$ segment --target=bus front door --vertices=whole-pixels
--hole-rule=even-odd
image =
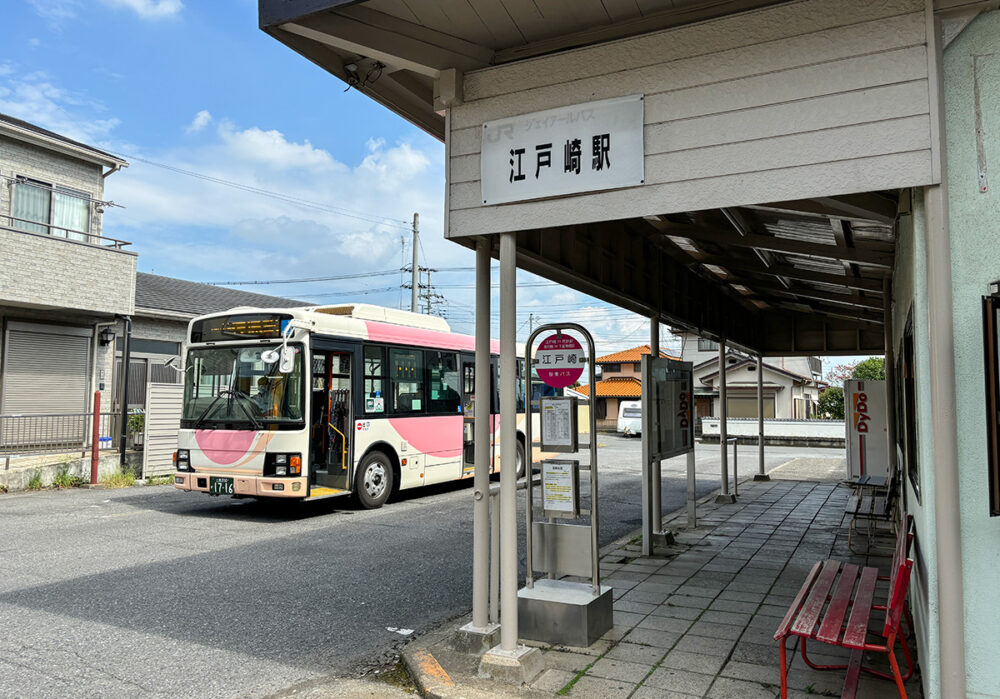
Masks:
[[[352,452],[351,426],[353,421],[351,391],[352,387],[351,376],[352,353],[327,352],[324,364],[325,380],[318,383],[325,389],[313,394],[321,400],[314,413],[317,417],[316,431],[321,441],[314,445],[315,455],[315,486],[348,490]]]

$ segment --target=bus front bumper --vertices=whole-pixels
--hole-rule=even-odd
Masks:
[[[284,477],[278,478],[255,476],[236,476],[224,474],[213,474],[198,472],[190,472],[174,471],[174,487],[181,490],[210,493],[211,478],[232,480],[233,490],[232,495],[262,497],[305,498],[308,493],[307,477],[294,478]]]

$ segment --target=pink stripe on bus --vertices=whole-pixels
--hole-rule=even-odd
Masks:
[[[463,416],[441,416],[402,418],[389,418],[389,424],[412,449],[418,452],[438,457],[453,457],[461,455],[463,449],[462,432]]]
[[[248,453],[258,432],[252,430],[195,430],[195,437],[198,447],[208,459],[217,464],[222,465],[234,464]]]
[[[409,327],[374,321],[365,321],[369,340],[373,341],[423,346],[439,349],[459,350],[473,352],[475,348],[474,337],[455,333]],[[491,339],[491,353],[499,353],[499,341]]]

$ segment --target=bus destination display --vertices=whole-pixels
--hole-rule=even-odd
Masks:
[[[292,317],[284,314],[241,314],[239,315],[215,317],[196,321],[192,324],[191,333],[191,342],[206,342],[227,341],[251,339],[280,339],[282,331]]]

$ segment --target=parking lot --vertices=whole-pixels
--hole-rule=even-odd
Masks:
[[[359,675],[392,662],[400,645],[416,635],[468,610],[471,604],[472,483],[464,482],[404,495],[381,510],[361,511],[338,499],[293,507],[183,493],[165,485],[118,490],[49,491],[0,497],[0,562],[0,649],[0,696],[180,694],[198,696],[265,696],[302,682],[332,677]],[[639,526],[639,440],[600,435],[601,540],[604,544],[633,531]],[[685,458],[664,462],[664,513],[684,505]],[[718,446],[706,446],[698,451],[698,494],[718,488]],[[842,450],[768,448],[768,469],[799,456],[841,456]],[[742,447],[742,472],[756,470],[756,448]]]

